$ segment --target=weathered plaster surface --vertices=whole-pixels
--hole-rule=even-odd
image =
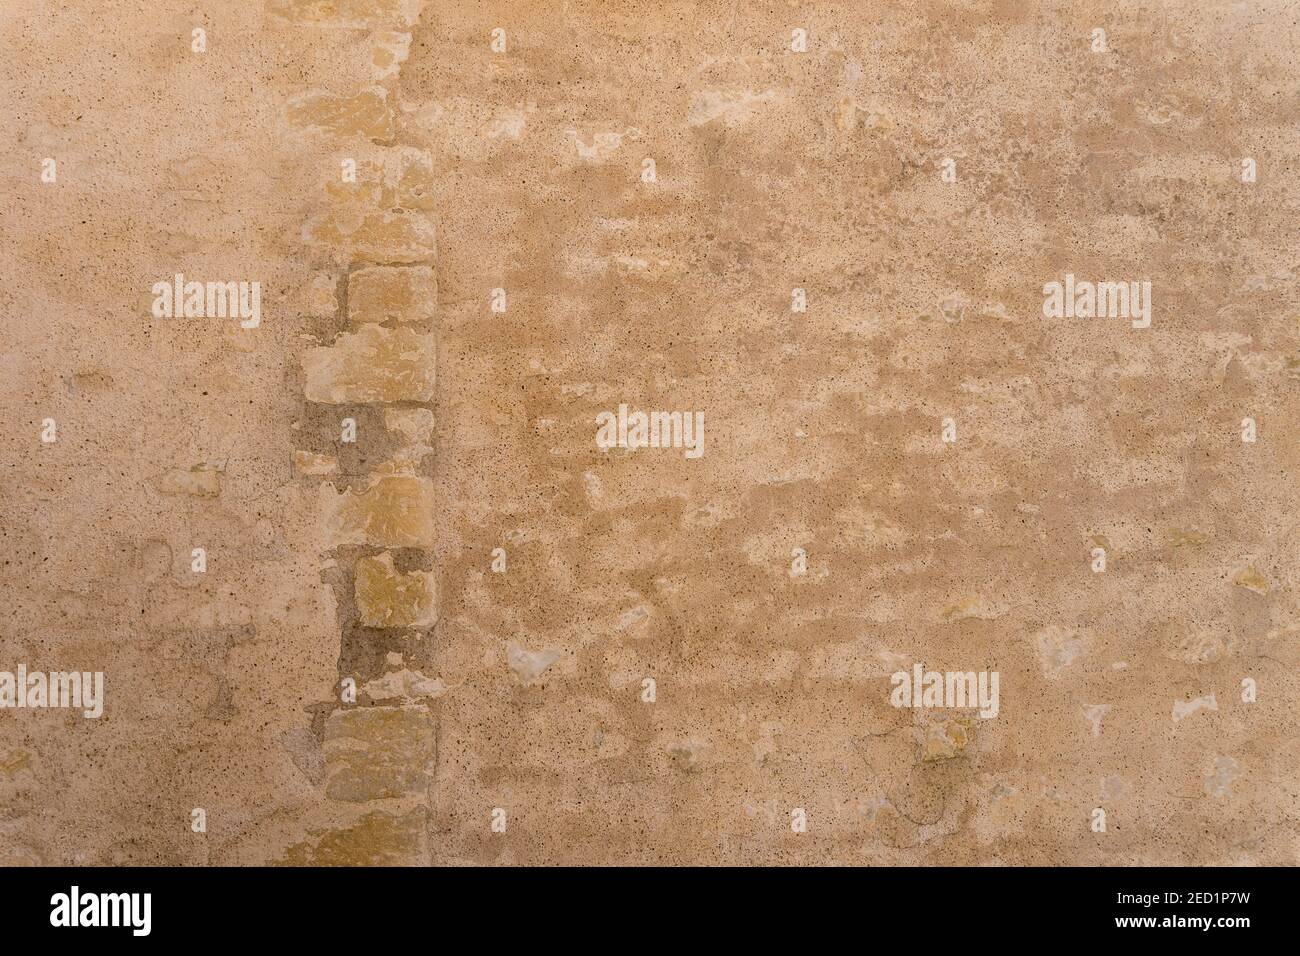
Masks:
[[[0,11],[4,231],[0,241],[0,592],[0,669],[104,671],[105,713],[0,708],[0,861],[11,863],[540,864],[544,863],[1237,864],[1296,862],[1300,608],[1300,313],[1296,250],[1300,100],[1296,3],[498,3],[404,0],[40,4],[19,0]],[[196,280],[260,281],[262,320],[154,317],[152,285],[179,273]],[[1151,283],[1151,323],[1044,315],[1044,284],[1065,278]],[[890,706],[892,673],[925,669],[1000,674],[999,712]],[[704,450],[598,448],[596,418],[619,407],[704,414]]]

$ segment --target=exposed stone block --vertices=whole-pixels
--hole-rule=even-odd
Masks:
[[[375,140],[388,141],[393,138],[395,129],[393,111],[388,99],[387,91],[381,87],[371,87],[349,95],[339,95],[326,91],[315,91],[303,94],[290,101],[287,110],[287,118],[291,126],[307,129],[322,129],[340,136],[359,135]]]
[[[433,269],[428,266],[395,267],[375,266],[354,271],[349,279],[348,296],[349,319],[355,324],[392,322],[409,323],[429,321],[437,315],[437,287]]]
[[[433,258],[436,252],[436,232],[432,220],[423,214],[380,209],[357,216],[353,209],[333,211],[307,224],[304,229],[304,237],[309,243],[332,248],[344,256],[374,262],[410,263]]]
[[[413,810],[401,816],[377,811],[366,814],[355,824],[314,833],[311,838],[289,847],[279,864],[294,866],[415,866],[426,864],[426,821],[424,811]]]
[[[333,799],[354,802],[393,798],[425,792],[431,780],[436,743],[436,723],[426,706],[362,707],[335,711],[326,722],[324,741],[326,764],[326,794]]]
[[[356,332],[341,334],[333,345],[312,349],[305,353],[303,363],[306,376],[305,393],[309,401],[337,404],[407,401],[428,401],[433,397],[436,350],[436,337],[404,328],[389,329],[373,324],[361,325]]]
[[[370,627],[396,628],[430,626],[436,620],[436,582],[433,572],[416,571],[404,574],[395,570],[392,555],[385,553],[377,556],[359,559],[355,569],[355,596],[361,623]]]
[[[359,491],[349,489],[340,494],[325,485],[320,490],[325,497],[326,519],[337,544],[363,544],[389,548],[400,547],[432,548],[434,537],[433,512],[434,508],[433,485],[429,479],[408,475],[392,475],[374,479],[366,489]]]
[[[267,12],[273,17],[287,21],[324,27],[347,29],[372,29],[385,26],[409,26],[416,21],[424,0],[267,0]]]
[[[397,435],[404,446],[425,446],[431,440],[434,426],[434,416],[432,410],[425,408],[385,408],[384,413],[384,425],[387,430]]]

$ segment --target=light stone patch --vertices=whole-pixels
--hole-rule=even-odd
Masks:
[[[411,34],[388,31],[380,31],[372,35],[372,47],[371,56],[375,80],[384,80],[396,76],[409,53],[411,42]]]
[[[535,683],[549,667],[561,657],[561,652],[554,650],[530,651],[512,642],[506,649],[506,660],[510,669],[525,687]]]
[[[290,125],[297,128],[322,130],[339,137],[356,136],[385,142],[393,140],[395,130],[393,110],[389,102],[387,90],[382,87],[372,87],[347,96],[321,91],[307,93],[291,99],[286,111],[286,117]]]
[[[309,244],[330,250],[344,258],[354,258],[375,262],[413,263],[432,258],[437,250],[434,222],[427,216],[396,210],[377,210],[358,215],[349,209],[330,212],[308,222],[304,227],[304,238]]]
[[[1087,704],[1083,706],[1084,714],[1090,725],[1092,737],[1096,738],[1101,735],[1101,724],[1103,719],[1112,709],[1112,705],[1106,704]]]
[[[321,486],[322,508],[326,527],[335,545],[360,544],[389,548],[404,547],[429,548],[434,545],[434,485],[428,478],[410,475],[391,475],[376,478],[360,490],[348,489],[339,494],[327,486]]]
[[[385,408],[384,413],[384,424],[386,429],[400,438],[404,446],[427,447],[427,443],[432,439],[435,420],[432,410],[425,408]]]
[[[289,845],[279,863],[294,866],[422,866],[427,864],[426,814],[422,809],[414,809],[399,815],[378,811],[369,812],[352,824],[313,832],[311,838]]]
[[[186,495],[197,497],[214,498],[221,494],[222,486],[221,477],[224,470],[224,465],[206,463],[193,466],[188,469],[171,469],[160,476],[156,483],[158,490],[165,495],[181,496]]]
[[[442,696],[448,690],[441,679],[427,677],[420,672],[404,668],[396,671],[391,671],[363,685],[362,690],[371,700],[378,702],[432,700]]]
[[[1219,707],[1214,693],[1187,701],[1174,701],[1172,709],[1172,720],[1176,723],[1202,710],[1218,712]]]
[[[409,26],[414,23],[427,0],[267,0],[266,11],[274,18],[297,24],[344,29],[373,29],[389,26]]]
[[[302,450],[294,450],[293,461],[295,474],[307,477],[318,477],[332,475],[338,473],[338,464],[337,457],[332,455],[325,455]]]
[[[427,322],[437,318],[437,288],[433,267],[422,265],[405,267],[376,266],[357,270],[350,274],[348,288],[348,308],[349,320],[356,325],[391,322],[402,324]]]
[[[1235,585],[1261,595],[1266,595],[1269,590],[1269,582],[1259,571],[1252,566],[1247,566],[1234,573],[1232,580]]]
[[[1060,625],[1051,625],[1035,633],[1033,637],[1042,670],[1045,676],[1055,681],[1082,655],[1084,646],[1083,641],[1078,633]]]
[[[361,558],[355,566],[355,598],[361,623],[369,627],[392,628],[426,627],[432,625],[437,618],[436,579],[432,572],[417,571],[404,574],[396,572],[392,555],[386,552],[377,556]]]
[[[716,90],[704,90],[694,94],[687,117],[688,125],[700,126],[715,122],[731,127],[743,124],[753,118],[759,107],[776,99],[775,91],[769,90],[761,92],[747,91],[736,93],[727,93]]]
[[[326,771],[326,795],[332,799],[354,802],[371,801],[424,793],[431,779],[436,740],[436,724],[428,709],[422,706],[400,707],[359,707],[347,710],[336,710],[327,721],[324,736]]]
[[[374,324],[362,325],[355,333],[342,333],[333,345],[312,349],[304,354],[303,365],[306,378],[305,393],[308,401],[335,404],[411,401],[426,402],[433,397],[436,354],[436,336],[404,328],[390,329]]]

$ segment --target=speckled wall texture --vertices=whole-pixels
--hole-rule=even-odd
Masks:
[[[1300,2],[1258,2],[454,2],[450,0],[9,1],[1,7],[0,284],[0,861],[10,864],[1294,864],[1300,856],[1300,245]]]

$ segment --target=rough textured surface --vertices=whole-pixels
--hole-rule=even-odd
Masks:
[[[19,0],[0,11],[5,230],[0,242],[0,514],[0,669],[103,671],[105,712],[0,708],[0,863],[352,865],[469,863],[1292,864],[1300,860],[1300,577],[1294,557],[1300,522],[1300,318],[1295,229],[1300,203],[1300,11],[1295,3],[703,2],[289,0],[51,5]],[[159,315],[152,287],[180,273],[197,282],[260,282],[261,321]],[[685,447],[600,448],[596,419],[621,407],[704,416],[702,454]],[[996,716],[968,707],[891,705],[892,674],[922,670],[1000,674]],[[1150,281],[1150,317],[1052,315],[1046,284]]]
[[[375,267],[354,271],[349,278],[349,317],[355,323],[410,322],[432,321],[436,316],[437,293],[433,270],[428,267]]]
[[[369,627],[412,627],[432,625],[436,618],[436,581],[432,572],[414,572],[405,574],[395,571],[392,554],[386,552],[378,556],[359,559],[355,566],[356,602],[361,623]]]
[[[411,401],[428,401],[433,395],[436,346],[433,336],[422,336],[403,329],[390,330],[376,324],[365,324],[355,333],[341,334],[333,345],[310,350],[305,357],[306,396],[310,401],[335,404]]]

